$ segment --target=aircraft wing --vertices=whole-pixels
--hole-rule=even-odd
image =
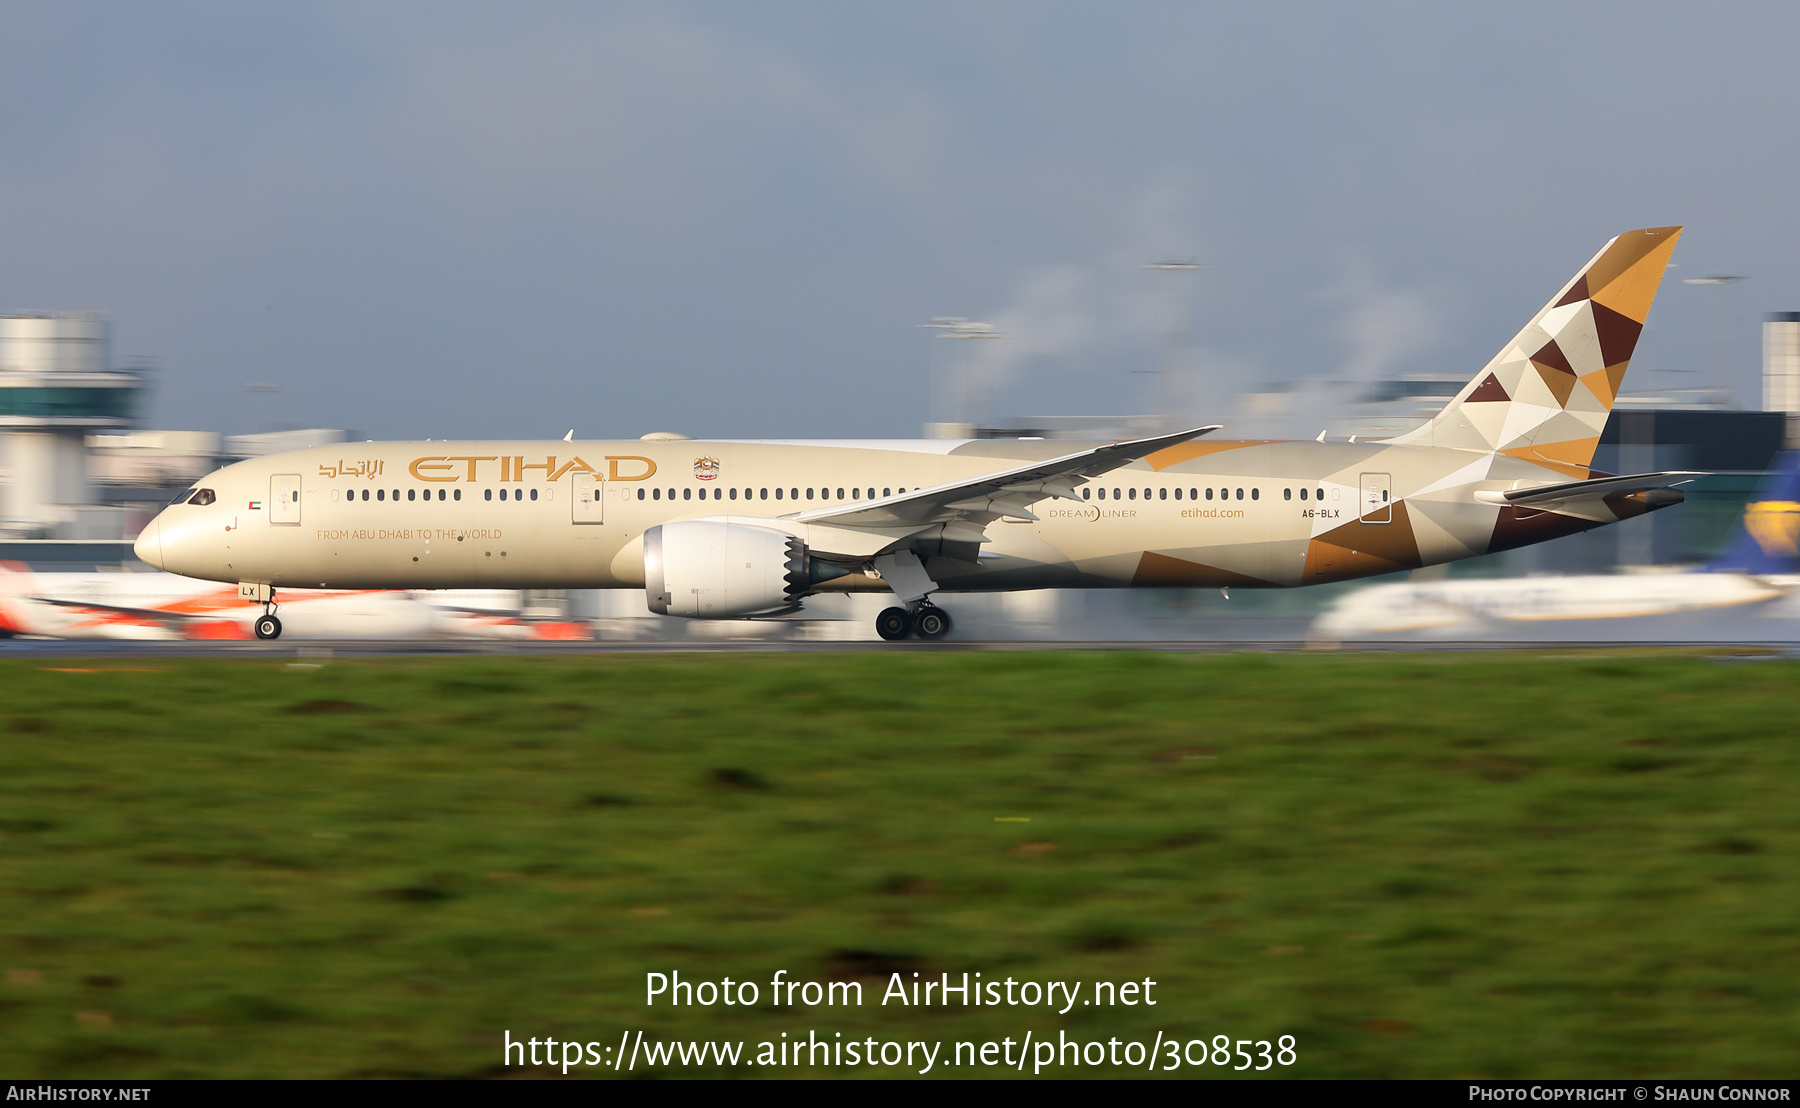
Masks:
[[[1504,491],[1486,490],[1475,493],[1478,500],[1488,503],[1532,506],[1557,502],[1598,499],[1636,492],[1671,488],[1709,474],[1693,471],[1668,471],[1662,472],[1600,478]]]
[[[984,475],[977,478],[918,489],[864,503],[810,510],[788,518],[796,522],[893,533],[897,529],[913,531],[949,524],[969,535],[943,535],[947,538],[979,541],[979,531],[998,518],[1036,520],[1029,506],[1047,497],[1077,498],[1074,491],[1086,481],[1140,459],[1156,451],[1219,430],[1218,424],[1163,435],[1107,445]]]
[[[220,618],[217,613],[191,613],[161,609],[109,604],[98,602],[55,598],[46,596],[30,596],[25,599],[58,607],[92,612],[98,615],[114,615],[175,629],[197,620],[211,621]]]

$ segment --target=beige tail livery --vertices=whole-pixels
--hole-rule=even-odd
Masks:
[[[1662,227],[1627,232],[1610,241],[1494,358],[1439,415],[1420,428],[1391,440],[1392,444],[1432,446],[1504,454],[1585,476],[1682,227]]]

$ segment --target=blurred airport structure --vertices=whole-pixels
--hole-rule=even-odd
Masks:
[[[145,572],[130,550],[137,532],[172,495],[223,464],[270,453],[350,440],[348,431],[325,428],[264,430],[253,433],[143,428],[139,424],[152,376],[147,362],[115,363],[106,314],[85,310],[0,315],[0,560],[47,575],[62,571]],[[1682,389],[1621,394],[1593,459],[1596,469],[1619,473],[1682,469],[1708,473],[1688,486],[1682,508],[1556,541],[1414,573],[1416,579],[1636,572],[1703,561],[1717,550],[1779,449],[1800,444],[1800,312],[1771,313],[1764,322],[1762,410],[1735,409],[1728,390],[1712,386]],[[1186,331],[1174,326],[1158,357],[1158,379],[1140,400],[1162,410],[1135,415],[996,418],[984,357],[1007,337],[990,324],[947,318],[925,324],[944,338],[991,340],[943,343],[932,376],[934,422],[924,427],[927,438],[1136,438],[1183,424],[1218,421],[1232,437],[1313,437],[1322,422],[1329,437],[1384,438],[1410,429],[1444,406],[1468,380],[1466,373],[1413,374],[1353,383],[1313,381],[1243,386],[1231,397],[1222,381],[1172,379],[1198,373],[1198,359],[1182,354]],[[1290,591],[1217,593],[1188,590],[1075,591],[959,596],[957,637],[995,639],[1297,639],[1315,616],[1360,582]],[[443,594],[419,599],[475,618],[459,621],[500,637],[564,637],[585,632],[604,639],[863,640],[884,596],[826,595],[811,597],[799,618],[706,624],[652,615],[638,590],[515,592],[482,600],[471,613]],[[1194,413],[1194,396],[1220,410]]]

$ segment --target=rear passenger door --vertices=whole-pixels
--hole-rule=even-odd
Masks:
[[[1360,521],[1366,524],[1386,524],[1392,522],[1391,477],[1388,473],[1363,473],[1360,477]]]

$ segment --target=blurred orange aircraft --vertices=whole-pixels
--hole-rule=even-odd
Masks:
[[[23,635],[70,639],[147,640],[214,639],[252,639],[257,609],[242,602],[235,587],[164,573],[33,572],[18,562],[0,562],[0,637]],[[284,612],[291,613],[290,634],[309,639],[390,639],[456,637],[565,639],[590,637],[584,624],[530,620],[523,617],[516,590],[283,590]]]

